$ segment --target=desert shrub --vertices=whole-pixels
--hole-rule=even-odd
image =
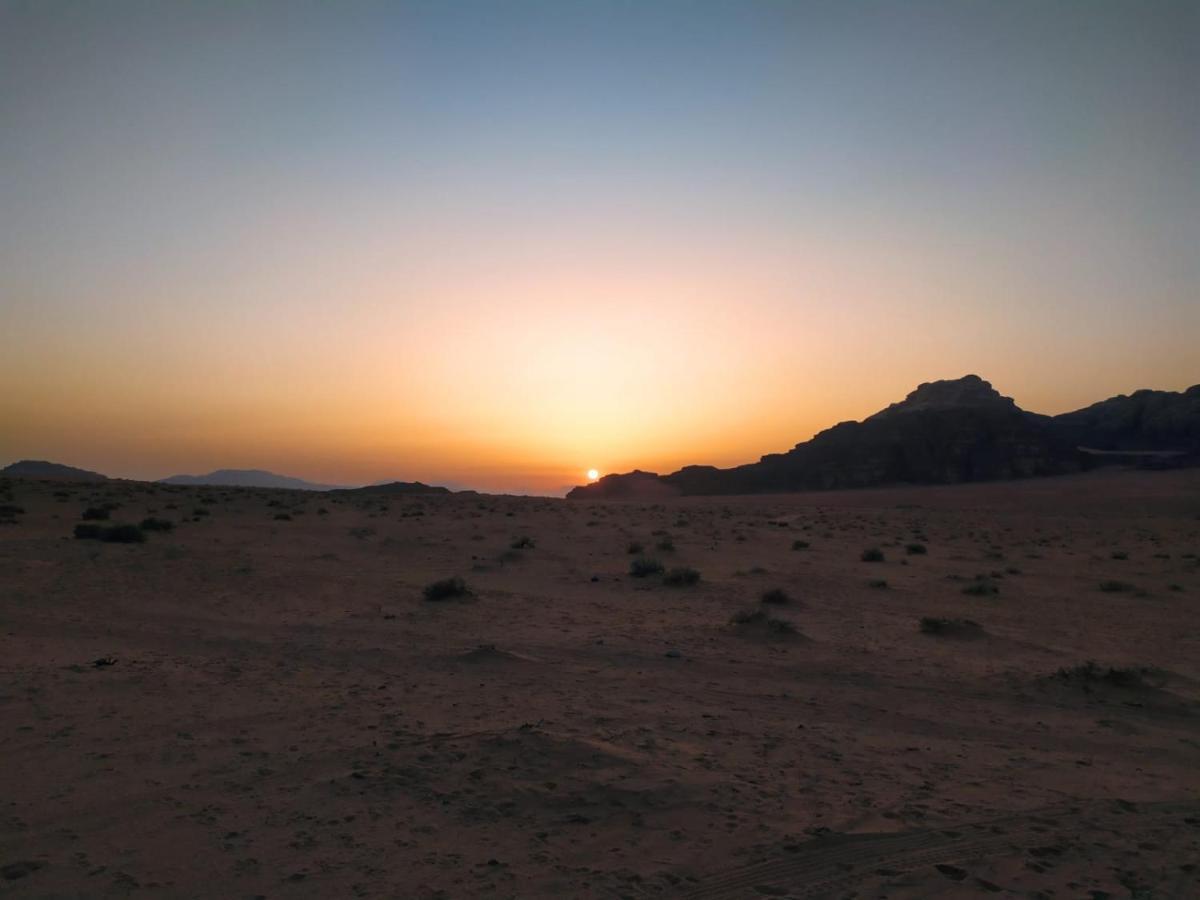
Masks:
[[[781,588],[772,588],[763,592],[760,597],[760,601],[765,604],[776,605],[783,605],[792,603],[792,599],[790,595]]]
[[[142,520],[139,526],[143,531],[154,531],[165,532],[173,529],[174,523],[169,520],[153,517],[149,517]]]
[[[874,589],[888,589],[889,585],[885,579],[873,579],[868,582],[868,586]]]
[[[201,517],[210,515],[211,510],[203,506],[199,506],[193,509],[193,516],[197,517]]]
[[[676,548],[673,542],[670,538],[665,538],[656,543],[656,549],[662,552],[674,552]]]
[[[909,555],[923,555],[927,554],[927,549],[926,544],[915,542],[906,545],[906,553]]]
[[[81,523],[74,526],[74,537],[77,539],[100,539],[102,534],[103,528],[99,525],[87,523]]]
[[[883,562],[885,557],[882,550],[877,547],[872,547],[863,550],[860,559],[865,562]]]
[[[1110,558],[1114,560],[1128,560],[1128,553],[1125,551],[1116,550],[1118,551],[1111,551]]]
[[[103,529],[100,537],[104,542],[125,543],[140,543],[146,540],[145,534],[138,526],[130,524],[117,524]]]
[[[962,593],[974,596],[984,596],[996,594],[999,590],[998,586],[986,578],[978,577],[975,580],[962,588]]]
[[[663,565],[656,559],[650,557],[638,556],[630,563],[630,576],[639,578],[659,574],[663,572]]]
[[[794,551],[809,549],[810,543],[804,540],[794,540],[790,548]]]
[[[1134,589],[1131,584],[1117,580],[1107,580],[1099,584],[1099,590],[1106,592],[1128,592]]]
[[[428,601],[442,601],[462,597],[469,596],[471,592],[462,578],[456,576],[432,582],[423,588],[423,598]]]
[[[927,616],[920,619],[919,630],[924,634],[942,636],[964,636],[982,634],[982,627],[977,623],[968,619],[957,619]]]
[[[1054,677],[1063,682],[1080,684],[1086,687],[1091,685],[1100,684],[1116,687],[1131,688],[1160,687],[1165,680],[1161,670],[1146,666],[1120,668],[1100,665],[1090,660],[1083,664],[1068,668],[1064,667],[1058,670]]]
[[[627,546],[627,553],[631,555],[641,554],[643,552],[644,548],[642,543],[637,541],[630,541]]]
[[[688,567],[676,567],[667,572],[664,576],[663,583],[669,586],[689,586],[698,583],[700,579],[700,574],[696,569]]]
[[[739,626],[758,625],[765,627],[768,631],[779,634],[794,634],[798,631],[790,621],[769,616],[762,608],[744,610],[734,615],[730,620],[731,624]]]
[[[278,513],[273,516],[273,520],[286,521],[292,521],[292,516],[288,513]]]
[[[510,545],[510,549],[517,550],[531,549],[535,547],[535,543],[534,539],[528,536],[520,536],[513,540]]]
[[[106,506],[88,507],[81,513],[81,518],[86,521],[96,521],[109,520],[111,510]]]
[[[10,504],[0,505],[0,518],[11,518],[16,516],[25,514],[26,510],[22,507]]]
[[[328,515],[329,513],[328,509],[324,507],[319,507],[316,511],[318,515]]]

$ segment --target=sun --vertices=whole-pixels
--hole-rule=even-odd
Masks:
[[[595,481],[600,477],[600,473],[595,469],[593,468],[588,470],[586,474],[589,481]]]

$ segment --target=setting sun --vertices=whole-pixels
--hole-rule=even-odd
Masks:
[[[587,477],[589,481],[596,481],[599,477],[599,471],[593,468],[587,471]]]

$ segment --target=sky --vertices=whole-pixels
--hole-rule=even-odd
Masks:
[[[900,399],[920,382],[977,372],[1028,410],[1054,414],[1143,387],[1178,390],[1200,380],[1200,3],[1107,0],[898,2],[580,2],[278,3],[0,0],[0,463],[31,456],[140,479],[252,466],[339,485],[398,479],[553,495],[600,472],[746,463]]]

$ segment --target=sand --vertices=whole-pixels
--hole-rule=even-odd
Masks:
[[[1018,483],[623,504],[483,496],[375,499],[281,491],[11,482],[18,523],[0,525],[0,890],[4,897],[958,897],[1200,897],[1200,471],[1110,472]],[[151,514],[180,523],[138,545],[72,539],[82,509],[117,502],[111,521],[137,522]],[[677,587],[629,575],[631,541],[668,567],[695,567],[699,583]],[[451,575],[463,578],[471,594],[429,603],[422,587]],[[758,608],[787,625],[729,624],[735,613]],[[921,617],[975,623],[922,632]],[[760,605],[760,594],[780,587],[792,602]],[[861,560],[875,546],[883,562]]]

